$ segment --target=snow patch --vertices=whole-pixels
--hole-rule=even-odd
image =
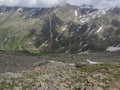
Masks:
[[[78,14],[77,10],[75,10],[75,11],[75,15],[77,18]]]
[[[66,30],[66,27],[65,27],[61,30],[64,31]]]
[[[103,38],[103,41],[107,40],[105,39],[107,38]]]
[[[98,33],[102,30],[103,26],[103,25],[97,30],[97,34]]]
[[[87,47],[89,45],[87,44],[86,44],[82,47]]]
[[[69,66],[75,66],[75,64],[73,63],[69,63]]]
[[[80,47],[83,43],[83,42],[82,40],[80,43]]]
[[[111,52],[120,50],[120,47],[119,46],[113,47],[115,46],[110,46],[105,50]]]
[[[55,63],[55,61],[51,61],[53,60],[49,61],[49,63]]]
[[[89,12],[85,15],[79,16],[79,21],[78,22],[82,24],[86,22],[88,22],[92,19],[94,19],[98,17],[103,17],[101,16],[105,15],[108,10],[109,9],[99,9],[99,10],[89,13]],[[76,11],[74,12],[76,13]],[[76,15],[77,15],[78,14],[76,14]]]
[[[58,42],[59,41],[58,38],[54,39]]]
[[[85,60],[90,64],[100,64],[97,62],[95,62],[88,59]]]
[[[62,64],[62,62],[52,61],[52,60],[47,62],[52,63],[57,63]]]
[[[18,12],[22,12],[23,10],[23,8],[20,8],[16,11]]]
[[[64,53],[68,54],[70,52],[68,50]]]
[[[78,53],[78,55],[88,54],[89,53],[89,49],[88,51]],[[81,50],[80,48],[79,52]]]

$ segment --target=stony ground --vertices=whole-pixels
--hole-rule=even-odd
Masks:
[[[120,90],[120,62],[119,53],[114,53],[114,55],[111,53],[99,53],[99,55],[95,53],[87,55],[66,55],[62,54],[56,55],[27,55],[11,53],[1,53],[0,56],[0,90]],[[93,61],[100,62],[99,64],[92,65],[86,61],[86,59],[95,60]]]

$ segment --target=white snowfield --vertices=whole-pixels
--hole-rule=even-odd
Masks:
[[[105,50],[111,52],[120,50],[120,47],[119,46],[113,47],[115,46],[110,46]]]
[[[90,64],[101,64],[98,62],[92,61],[88,59],[85,60]]]

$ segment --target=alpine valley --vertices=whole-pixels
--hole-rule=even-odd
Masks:
[[[12,7],[4,6],[0,6],[0,90],[120,90],[120,8],[117,7],[113,8],[109,8],[97,9],[90,5],[74,6],[76,5],[65,4],[65,5],[48,8],[36,8],[20,7],[16,6]],[[30,0],[31,3],[37,0]],[[110,0],[106,0],[109,2]],[[98,1],[94,0],[92,1]],[[101,1],[107,1],[103,0]]]

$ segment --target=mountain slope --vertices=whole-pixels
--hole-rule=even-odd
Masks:
[[[118,47],[117,51],[118,50],[120,45],[120,10],[119,8],[107,9],[95,9],[91,7],[86,7],[88,8],[74,6],[67,4],[63,7],[61,7],[57,6],[52,8],[29,8],[9,7],[1,6],[0,9],[0,49],[3,50],[11,51],[16,50],[27,50],[31,52],[52,52],[56,53],[58,52],[75,53],[79,53],[85,51],[103,51],[107,50],[110,51],[110,47],[114,48]]]

